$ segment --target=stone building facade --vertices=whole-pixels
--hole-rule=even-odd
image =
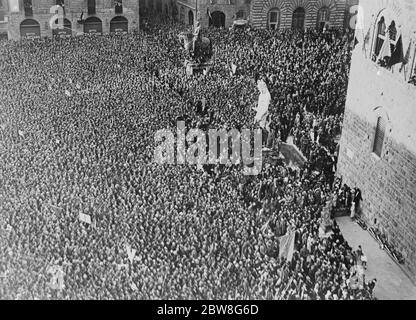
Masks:
[[[327,26],[340,27],[348,26],[351,17],[357,13],[352,8],[357,5],[358,0],[166,0],[159,0],[163,2],[169,2],[174,8],[175,18],[185,24],[189,25],[195,22],[195,18],[198,17],[202,27],[215,26],[228,28],[233,24],[235,20],[246,20],[255,28],[290,28],[294,27],[302,29]]]
[[[19,39],[25,37],[46,37],[54,35],[63,36],[71,35],[73,36],[85,33],[97,33],[104,34],[112,32],[130,32],[139,29],[139,0],[8,0],[8,10],[7,14],[8,22],[8,39]]]
[[[416,273],[416,87],[412,79],[416,74],[415,66],[416,40],[416,0],[383,0],[377,1],[361,0],[356,32],[357,44],[353,52],[351,69],[338,165],[338,173],[349,187],[358,187],[362,192],[361,216],[370,226],[375,227],[383,233],[391,244],[405,257],[405,267],[414,277]],[[400,61],[392,66],[392,62]]]
[[[253,0],[251,13],[252,19],[252,25],[257,28],[267,28],[275,24],[277,28],[290,28],[295,27],[301,29],[318,27],[322,24],[337,27],[342,27],[344,23],[344,17],[346,5],[346,0],[286,0]],[[274,17],[272,16],[274,12]]]
[[[8,0],[0,0],[0,39],[3,38],[7,38],[8,26]]]

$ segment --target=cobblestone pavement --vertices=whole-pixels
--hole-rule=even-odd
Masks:
[[[365,273],[367,282],[376,277],[377,281],[375,292],[375,296],[381,300],[416,300],[416,286],[405,273],[390,257],[387,253],[380,248],[376,240],[371,237],[371,235],[348,217],[341,217],[336,219],[344,237],[355,251],[361,244],[364,253],[367,257],[368,261],[368,267]]]

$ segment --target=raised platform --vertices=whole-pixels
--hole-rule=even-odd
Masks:
[[[301,168],[307,160],[302,154],[298,148],[293,144],[288,143],[284,143],[282,142],[280,146],[280,151],[282,154],[285,160],[286,165],[291,166],[293,165],[298,168]]]

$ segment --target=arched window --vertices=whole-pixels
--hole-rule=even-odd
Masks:
[[[188,24],[192,26],[194,25],[194,15],[192,10],[189,10],[188,15]]]
[[[374,50],[375,56],[378,56],[384,42],[386,31],[386,26],[384,16],[382,16],[377,24],[377,34],[375,48],[375,52]]]
[[[127,33],[128,31],[128,21],[125,17],[121,16],[115,16],[110,22],[110,33]]]
[[[20,27],[20,33],[22,38],[39,38],[40,36],[40,23],[33,19],[26,19],[21,22]]]
[[[382,64],[386,63],[385,57],[388,57],[394,52],[397,40],[397,36],[398,30],[397,32],[396,24],[394,20],[391,21],[389,26],[387,28],[387,22],[384,16],[382,16],[377,24],[377,31],[374,50],[373,61],[379,60]],[[390,48],[386,47],[385,40],[390,44]]]
[[[379,157],[381,157],[382,149],[384,141],[386,127],[386,123],[383,117],[378,117],[377,122],[375,135],[373,147],[373,153],[374,153]]]
[[[280,12],[278,8],[272,8],[268,13],[268,28],[273,30],[277,30],[279,28],[280,18]]]
[[[99,18],[95,17],[90,17],[86,19],[83,25],[84,31],[84,33],[98,34],[102,34],[102,22]]]
[[[317,22],[317,26],[318,30],[322,31],[325,26],[329,21],[329,16],[330,12],[328,7],[323,7],[318,11]]]
[[[295,29],[303,30],[304,29],[305,13],[305,9],[301,7],[299,7],[293,12],[292,19],[292,28]]]

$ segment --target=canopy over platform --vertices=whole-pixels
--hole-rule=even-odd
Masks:
[[[233,25],[239,27],[243,27],[247,25],[248,25],[248,21],[243,19],[238,19],[240,20],[235,20],[233,23]]]
[[[238,19],[240,20],[234,20],[233,24],[233,28],[244,28],[248,26],[248,21],[243,19]]]

